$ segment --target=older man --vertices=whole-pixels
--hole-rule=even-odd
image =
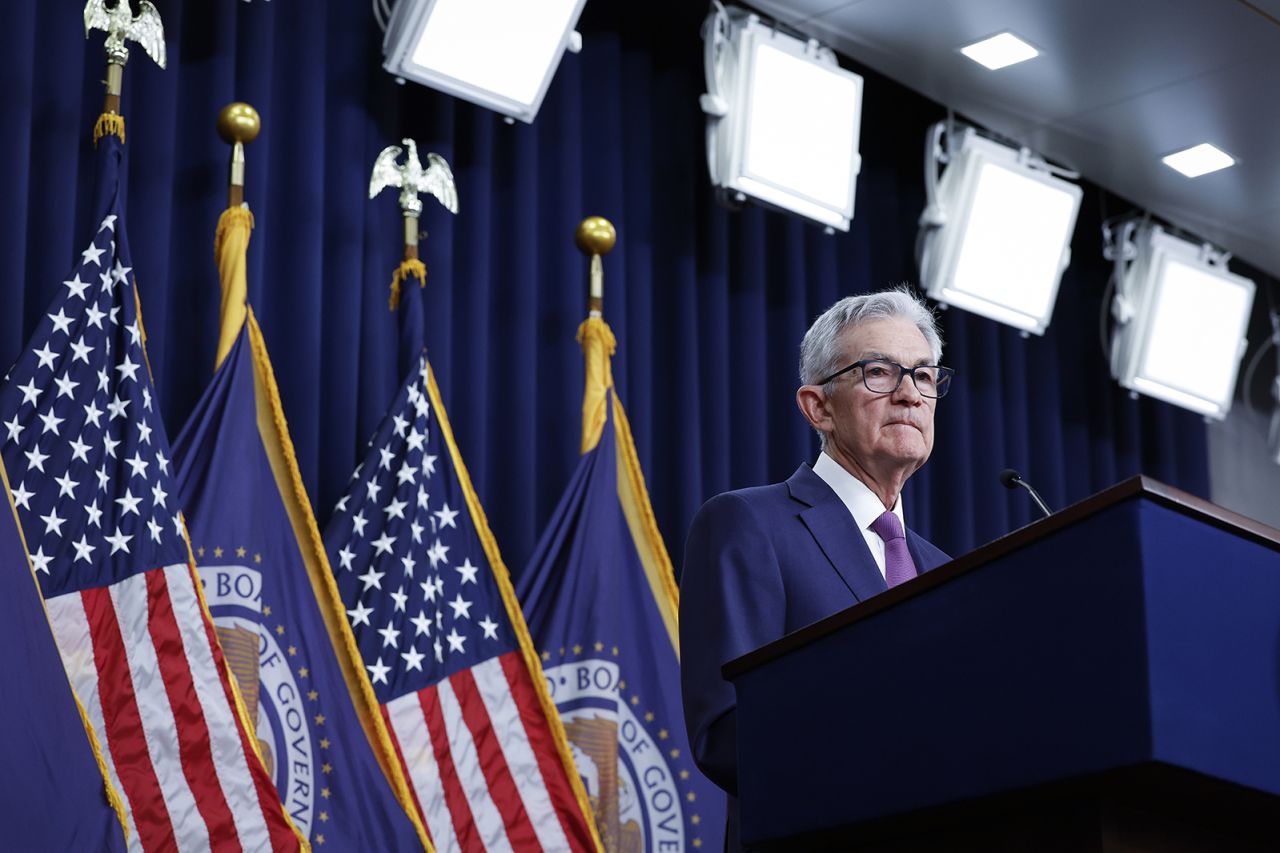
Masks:
[[[735,691],[719,672],[725,662],[948,561],[949,557],[906,527],[901,502],[903,484],[928,460],[933,444],[935,407],[949,387],[952,371],[940,366],[941,343],[931,310],[904,288],[839,300],[813,323],[802,342],[797,405],[819,435],[823,449],[813,467],[803,463],[786,482],[720,494],[705,504],[694,519],[687,540],[681,587],[682,686],[686,721],[695,760],[709,778],[733,796],[737,790]],[[737,849],[736,801],[731,799],[728,850]]]

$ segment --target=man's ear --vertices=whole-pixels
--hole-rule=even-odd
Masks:
[[[831,428],[831,417],[828,404],[828,399],[821,386],[815,385],[803,385],[796,391],[796,403],[807,421],[813,428],[823,432],[829,432]]]

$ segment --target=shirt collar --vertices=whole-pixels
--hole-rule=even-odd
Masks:
[[[885,511],[882,502],[866,484],[854,476],[824,451],[819,456],[812,470],[825,482],[829,485],[849,510],[860,530],[869,530],[873,522]],[[906,527],[900,494],[892,511],[896,514],[905,531]]]

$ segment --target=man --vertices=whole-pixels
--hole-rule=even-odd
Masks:
[[[947,555],[905,527],[901,499],[903,484],[928,459],[933,445],[935,406],[949,388],[952,370],[940,367],[941,343],[931,310],[904,288],[842,299],[815,320],[802,342],[797,405],[820,438],[822,451],[813,467],[803,464],[786,482],[725,493],[708,501],[694,518],[687,540],[681,588],[682,689],[687,728],[695,760],[708,777],[730,794],[728,850],[738,850],[736,718],[734,689],[720,674],[721,664],[948,561]]]

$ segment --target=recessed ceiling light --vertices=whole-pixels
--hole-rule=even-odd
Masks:
[[[1164,163],[1187,177],[1192,178],[1233,166],[1236,161],[1229,155],[1209,143],[1203,143],[1166,156],[1161,159]]]
[[[995,70],[1031,59],[1039,55],[1039,51],[1010,32],[1006,31],[962,48],[961,52],[967,57],[991,70]]]

